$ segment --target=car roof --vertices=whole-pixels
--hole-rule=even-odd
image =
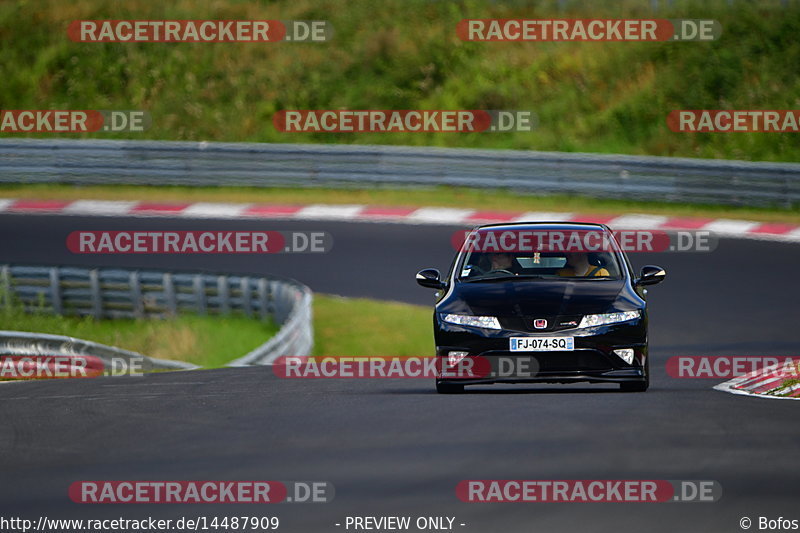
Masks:
[[[582,222],[560,222],[556,221],[550,222],[532,222],[520,221],[511,223],[498,223],[482,225],[473,228],[473,231],[486,229],[509,230],[553,230],[558,231],[581,230],[592,229],[602,231],[611,231],[605,224]]]

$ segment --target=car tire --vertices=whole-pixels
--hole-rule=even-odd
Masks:
[[[465,389],[465,385],[451,383],[447,382],[436,381],[436,389],[437,393],[442,394],[456,394],[463,393]]]
[[[644,379],[640,381],[626,382],[620,383],[620,390],[623,392],[645,392],[649,387],[649,355],[646,360],[644,369],[645,377]]]

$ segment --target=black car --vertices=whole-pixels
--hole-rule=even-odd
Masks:
[[[555,223],[515,223],[480,226],[469,233],[454,259],[449,272],[443,280],[436,269],[421,270],[415,277],[420,285],[440,290],[433,318],[437,360],[440,365],[435,387],[439,393],[463,393],[465,385],[501,383],[573,382],[618,383],[622,391],[641,392],[649,387],[648,324],[645,286],[661,282],[667,273],[658,266],[646,265],[636,277],[630,263],[608,227],[601,224]],[[466,361],[471,361],[469,373],[455,370]]]

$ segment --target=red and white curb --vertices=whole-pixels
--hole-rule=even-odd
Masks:
[[[757,370],[715,386],[714,389],[735,394],[752,396],[771,399],[783,399],[800,400],[800,382],[784,388],[781,387],[791,377],[787,375],[779,375],[779,365],[776,365]]]
[[[470,226],[478,224],[523,221],[562,221],[603,223],[613,228],[668,230],[678,229],[707,230],[721,236],[800,242],[800,226],[780,223],[765,223],[742,220],[636,214],[614,215],[583,214],[570,212],[508,211],[491,211],[471,209],[434,207],[388,207],[364,205],[343,205],[323,204],[301,205],[231,203],[160,203],[129,201],[82,200],[71,201],[14,199],[0,199],[0,213],[132,217],[166,217],[185,218],[329,220],[355,222],[388,222],[425,225],[437,224]]]

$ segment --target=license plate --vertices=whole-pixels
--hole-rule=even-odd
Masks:
[[[525,352],[532,351],[556,351],[563,350],[570,351],[574,349],[574,337],[515,337],[510,339],[510,351],[521,351]]]

